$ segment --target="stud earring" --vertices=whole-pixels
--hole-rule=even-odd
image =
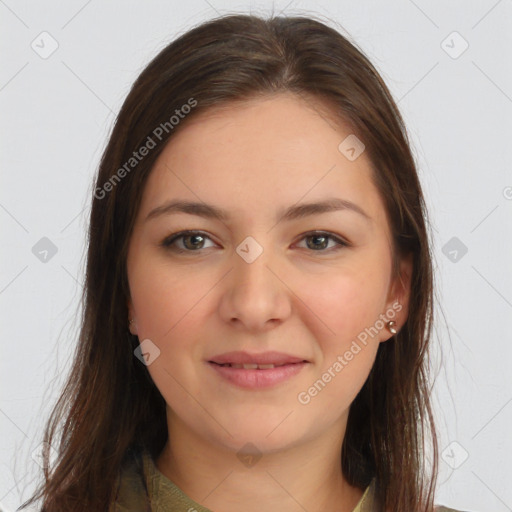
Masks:
[[[394,321],[388,321],[386,325],[389,330],[392,334],[396,334],[397,332],[397,331],[395,327],[396,326],[396,322]]]

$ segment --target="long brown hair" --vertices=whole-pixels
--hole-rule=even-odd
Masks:
[[[426,207],[403,120],[385,83],[360,49],[337,31],[309,17],[274,17],[266,19],[250,15],[230,15],[211,20],[190,30],[165,47],[140,74],[124,102],[100,163],[92,203],[80,337],[67,383],[46,425],[44,439],[59,453],[54,467],[44,469],[44,482],[24,507],[42,498],[45,512],[107,510],[115,497],[117,479],[128,451],[146,449],[154,456],[160,453],[167,439],[165,401],[151,379],[146,367],[133,355],[139,339],[127,330],[129,292],[126,265],[127,248],[146,180],[165,143],[193,117],[211,107],[265,95],[287,92],[322,100],[333,117],[349,124],[364,143],[373,167],[375,182],[385,203],[393,237],[393,274],[397,277],[399,257],[412,253],[414,265],[408,319],[398,334],[381,345],[369,377],[351,405],[341,457],[341,469],[349,483],[363,489],[376,477],[376,510],[380,512],[431,512],[437,472],[437,439],[431,407],[428,369],[433,307],[433,280]],[[156,144],[143,158],[132,161],[134,151],[148,144],[149,138]],[[432,467],[426,467],[425,447],[433,449]],[[426,432],[431,434],[431,445],[426,446]],[[176,109],[185,114],[177,117]]]

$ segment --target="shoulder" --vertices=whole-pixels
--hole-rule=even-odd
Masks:
[[[443,506],[437,506],[434,508],[434,512],[470,512],[468,511],[462,511],[450,508]]]
[[[370,512],[374,509],[375,505],[376,478],[374,477],[366,489],[360,501],[357,505],[353,512]],[[447,507],[442,505],[434,505],[434,512],[471,512],[469,511],[464,511]]]
[[[141,512],[146,510],[150,510],[146,489],[144,475],[142,469],[142,456],[141,452],[135,451],[129,451],[126,456],[121,470],[118,476],[118,482],[115,499],[108,512]]]
[[[356,508],[353,512],[369,512],[373,509],[375,496],[376,478],[373,478],[366,490],[360,502]],[[474,512],[476,511],[471,511],[455,509],[437,504],[439,505],[434,505],[434,512]]]

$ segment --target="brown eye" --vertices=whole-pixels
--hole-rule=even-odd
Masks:
[[[184,231],[172,235],[164,240],[161,244],[163,247],[180,252],[196,252],[204,248],[205,241],[210,239],[209,237],[197,231]],[[176,243],[181,242],[183,243]]]
[[[301,240],[306,240],[306,244],[308,249],[317,252],[329,252],[332,250],[337,250],[343,247],[347,247],[350,245],[348,243],[336,236],[330,233],[322,232],[313,232],[305,235]],[[335,245],[328,248],[329,241],[333,241]],[[307,242],[311,240],[311,243]]]

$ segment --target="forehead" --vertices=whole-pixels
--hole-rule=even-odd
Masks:
[[[333,120],[325,104],[291,94],[280,94],[275,96],[228,104],[196,114],[172,137],[157,160],[146,185],[141,206],[141,215],[163,202],[176,197],[216,204],[243,216],[250,210],[253,214],[267,212],[272,215],[278,208],[300,202],[308,202],[335,196],[357,203],[375,219],[383,218],[384,205],[373,182],[371,163],[364,152],[354,160],[349,160],[339,148],[340,144],[350,136],[354,136],[349,126]]]

